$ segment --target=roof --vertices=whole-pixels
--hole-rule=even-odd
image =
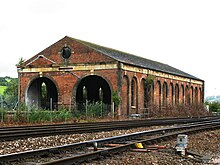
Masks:
[[[127,53],[117,50],[110,48],[109,48],[95,44],[80,40],[69,37],[70,38],[87,46],[94,50],[106,55],[114,59],[123,63],[124,63],[140,67],[157,71],[159,71],[175,75],[189,78],[203,81],[202,80],[198,78],[180,70],[166,64],[165,64],[151,60],[141,57]]]

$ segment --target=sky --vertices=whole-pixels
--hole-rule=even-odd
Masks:
[[[17,77],[17,71],[15,66],[21,57],[27,60],[44,49],[56,42],[65,36],[68,36],[126,52],[146,58],[164,63],[179,69],[205,81],[205,96],[216,95],[220,95],[220,82],[219,69],[220,62],[218,57],[220,54],[220,0],[18,0],[0,0],[0,46],[1,50],[0,71],[0,77],[4,76]]]

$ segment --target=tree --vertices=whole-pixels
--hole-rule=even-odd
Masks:
[[[18,67],[22,67],[22,66],[25,61],[22,56],[20,59],[19,57],[19,62],[15,65]]]
[[[7,82],[7,87],[4,92],[3,94],[5,102],[7,103],[8,107],[9,108],[13,108],[17,102],[18,100],[18,80],[17,78],[13,78],[13,79],[10,80],[12,81]]]
[[[214,102],[208,103],[207,102],[205,103],[209,105],[209,107],[210,111],[215,112],[220,112],[220,103],[218,102]]]

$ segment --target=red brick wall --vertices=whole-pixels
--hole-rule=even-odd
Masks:
[[[74,40],[68,37],[65,37],[51,46],[47,48],[30,59],[24,63],[24,68],[37,68],[41,67],[46,68],[57,68],[61,66],[69,65],[82,64],[87,65],[102,64],[106,63],[107,64],[117,63],[115,60],[105,55],[95,51],[86,46],[81,43]],[[121,106],[120,104],[118,115],[125,116],[132,113],[141,113],[139,109],[144,108],[144,81],[149,75],[131,71],[126,71],[122,70],[121,76],[118,69],[103,69],[101,70],[74,70],[73,73],[82,78],[91,75],[95,75],[100,76],[105,79],[108,83],[112,91],[117,91],[121,97]],[[166,104],[186,103],[189,99],[191,103],[196,102],[201,103],[203,100],[203,86],[196,84],[191,84],[184,81],[180,81],[154,76],[154,88],[152,92],[152,97],[153,99],[151,103],[158,104],[160,107],[166,100]],[[37,72],[29,70],[28,72],[24,72],[20,73],[20,86],[19,90],[20,96],[20,101],[25,102],[25,93],[28,89],[29,85],[35,78],[39,78],[41,76],[46,77],[53,81],[57,87],[58,93],[58,102],[63,105],[74,104],[77,86],[80,80],[76,77],[67,72],[59,71],[49,71]],[[69,59],[68,59],[66,64],[59,51],[63,48],[65,44],[71,48],[73,52]],[[133,78],[135,80],[134,99],[134,106],[131,105],[131,83]],[[43,55],[47,58],[38,58],[38,55]],[[166,90],[164,90],[164,83],[168,84]],[[164,91],[168,90],[167,91],[167,98],[165,98]],[[119,76],[121,79],[122,84],[119,83]],[[172,92],[171,85],[173,85],[173,95]],[[31,66],[26,66],[26,65],[31,63]],[[185,88],[182,91],[182,86]],[[119,88],[122,91],[118,91]]]
[[[157,105],[162,107],[162,106],[179,104],[183,103],[187,104],[187,95],[189,95],[191,102],[189,103],[194,104],[199,104],[203,102],[202,97],[203,99],[203,86],[198,84],[191,84],[187,82],[183,81],[179,81],[165,78],[158,77],[154,77],[154,84],[153,99],[153,103]],[[123,74],[129,82],[126,82],[124,79],[122,85],[123,86],[122,91],[122,109],[124,110],[127,104],[129,105],[129,114],[137,112],[137,113],[141,113],[140,109],[145,108],[144,105],[144,96],[143,79],[147,79],[148,75],[139,73],[137,73],[130,71],[124,71]],[[132,109],[131,102],[131,82],[133,77],[137,78],[138,85],[137,83],[138,89],[137,96],[135,96],[135,101],[139,103],[137,104],[136,109]],[[189,94],[185,91],[187,91],[187,87],[191,87],[189,89]],[[162,88],[165,86],[164,83],[167,85],[167,89]],[[166,95],[162,92],[166,92],[166,89],[167,91],[167,98]],[[182,90],[182,86],[184,87],[184,91]],[[128,99],[124,96],[129,96]],[[198,92],[196,92],[196,87],[198,90]],[[129,88],[128,92],[127,93],[127,88]],[[122,112],[123,115],[126,112]],[[172,90],[172,86],[173,84],[173,88]],[[166,103],[162,103],[166,101]]]

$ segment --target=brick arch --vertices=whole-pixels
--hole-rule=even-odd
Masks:
[[[190,104],[193,104],[194,102],[194,87],[192,85],[190,88]]]
[[[29,109],[30,108],[34,107],[35,108],[50,109],[57,109],[58,107],[58,94],[59,89],[55,80],[49,76],[45,76],[41,77],[37,76],[31,79],[28,84],[25,91],[25,102]],[[46,95],[44,97],[42,94],[42,86],[44,83],[46,91]]]
[[[162,94],[162,105],[163,107],[167,107],[168,101],[168,87],[167,82],[165,82],[163,83]]]
[[[134,75],[131,81],[131,99],[132,113],[138,113],[138,82],[136,77]]]
[[[198,97],[198,87],[195,87],[195,95],[194,96],[195,100],[194,101],[197,106],[199,102]]]
[[[139,101],[140,105],[139,103],[140,108],[146,108],[146,103],[147,105],[146,98],[147,96],[146,95],[147,93],[145,85],[146,81],[145,77],[144,79],[143,77],[141,80],[139,94]]]
[[[178,105],[179,104],[179,100],[180,96],[179,98],[180,93],[179,95],[180,91],[179,93],[179,87],[178,82],[175,86],[175,105]]]
[[[188,85],[186,85],[185,92],[185,104],[188,105],[190,104],[190,90]]]
[[[156,100],[155,100],[157,105],[161,108],[162,103],[161,96],[162,95],[161,84],[160,80],[158,80],[156,84]]]
[[[106,81],[110,88],[111,94],[113,90],[112,84],[107,77],[101,74],[97,74],[91,75],[92,74],[87,74],[85,75],[80,77],[80,79],[77,79],[72,88],[72,104],[76,104],[76,95],[77,89],[82,79],[83,79],[89,76],[96,76],[101,78]]]
[[[184,84],[181,84],[180,95],[180,100],[181,102],[180,103],[184,104],[185,102],[185,91]]]
[[[109,84],[103,77],[96,75],[89,75],[82,78],[81,78],[77,84],[76,91],[75,99],[76,105],[78,110],[84,113],[86,113],[86,103],[95,103],[97,102],[102,103],[102,111],[100,115],[102,116],[104,115],[105,116],[112,112],[110,107],[112,102],[112,92],[111,88]]]
[[[148,79],[150,75],[147,75],[149,76],[145,78],[145,102],[146,100],[145,108],[147,108],[154,103],[154,89],[155,87],[154,82],[153,78],[152,80],[150,76],[150,79]]]
[[[200,87],[198,93],[198,97],[199,103],[200,105],[203,101],[202,100],[202,88]]]
[[[174,86],[172,82],[171,82],[169,86],[169,104],[172,105],[174,104]]]
[[[130,84],[129,83],[129,79],[127,75],[125,75],[124,77],[123,75],[122,84],[122,93],[121,91],[122,103],[121,113],[120,115],[124,116],[128,116],[130,112],[129,111],[129,94],[130,96],[129,92],[129,88]]]

